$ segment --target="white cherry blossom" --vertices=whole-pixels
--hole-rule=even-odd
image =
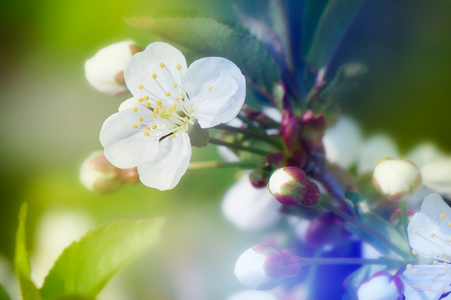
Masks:
[[[425,198],[421,206],[421,210],[413,215],[408,226],[408,235],[409,243],[413,250],[413,254],[420,255],[421,259],[430,264],[420,264],[416,265],[408,264],[402,275],[402,279],[405,284],[405,294],[406,300],[438,300],[443,294],[451,291],[451,273],[449,270],[449,264],[451,261],[451,209],[442,199],[438,194],[431,194]]]
[[[244,103],[245,93],[245,79],[238,67],[226,58],[213,57],[203,58],[195,61],[188,67],[183,54],[171,45],[161,42],[151,43],[143,52],[135,54],[125,70],[125,81],[133,96],[121,105],[118,112],[109,117],[104,123],[100,135],[100,140],[105,150],[105,155],[112,164],[119,168],[137,167],[140,179],[145,185],[163,190],[174,188],[187,169],[191,155],[191,140],[188,133],[215,126],[233,119],[238,113]]]

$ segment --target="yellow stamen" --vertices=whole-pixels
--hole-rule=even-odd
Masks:
[[[210,86],[209,89],[209,91],[212,91],[213,90],[213,86]]]
[[[166,113],[164,111],[159,113],[159,117],[164,119],[166,117]]]
[[[185,127],[183,123],[178,129],[178,131],[182,131]]]
[[[188,121],[188,117],[184,117],[184,123],[187,123]]]
[[[143,118],[139,117],[138,116],[138,120],[141,122],[143,122]]]
[[[139,89],[143,89],[145,87],[141,84],[139,85],[138,86]]]
[[[174,138],[177,136],[174,134],[173,134],[169,137]]]
[[[152,74],[152,78],[155,79],[157,78],[157,76],[154,72],[154,74]]]
[[[143,129],[148,130],[150,130],[150,128],[151,127],[147,126]]]
[[[150,102],[146,102],[145,105],[148,109],[151,105]]]
[[[145,100],[141,97],[139,98],[138,99],[139,102],[143,102]]]
[[[178,101],[179,101],[179,97],[175,96],[175,100]]]
[[[133,112],[137,112],[138,110],[138,108],[137,107],[133,107],[132,110]]]
[[[176,65],[176,69],[179,70],[181,70],[182,66],[181,68],[181,65],[177,64],[179,65]]]
[[[194,112],[193,108],[190,108],[190,113],[193,113]]]
[[[166,114],[167,117],[170,117],[172,113],[172,112],[170,109]]]
[[[157,106],[160,108],[162,108],[162,102],[163,101],[159,100],[157,101],[156,102]]]
[[[441,219],[446,219],[446,214],[442,213],[440,216]]]
[[[169,97],[171,95],[168,91],[165,95],[167,97]]]
[[[418,235],[419,233],[419,231],[418,230],[414,230],[413,233],[414,235]]]
[[[153,126],[150,128],[155,129],[157,128],[157,125],[153,124],[155,125],[151,125]]]
[[[149,96],[145,96],[144,99],[146,101],[150,100],[149,99]]]
[[[145,132],[144,135],[145,136],[149,136],[151,134],[149,132]]]
[[[166,67],[164,66],[166,65],[162,62],[158,65],[162,68]]]
[[[138,125],[132,125],[132,128],[136,128],[134,129],[138,128]]]
[[[185,99],[186,97],[186,96],[183,92],[181,95],[182,99]]]
[[[435,233],[431,233],[430,236],[432,238],[434,238],[436,236]]]
[[[177,88],[177,83],[175,83],[173,84],[174,88]]]

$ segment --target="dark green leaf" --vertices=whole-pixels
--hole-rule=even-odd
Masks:
[[[80,241],[72,243],[60,256],[46,278],[41,291],[42,299],[93,299],[113,276],[125,266],[141,255],[158,240],[161,227],[163,223],[163,217],[149,220],[120,222],[88,232]]]
[[[327,64],[329,59],[333,53],[350,22],[357,8],[362,1],[363,0],[342,0],[338,1],[334,0],[330,0],[324,9],[319,20],[314,34],[309,45],[304,45],[305,50],[304,55],[306,62],[318,70]],[[306,22],[313,22],[316,16],[323,5],[323,1],[321,1],[316,6],[308,2],[307,7],[311,6],[312,18],[307,18]],[[305,41],[308,42],[308,36]],[[309,2],[316,1],[317,0],[313,0]]]
[[[8,295],[0,283],[0,300],[9,300],[11,299]]]
[[[38,291],[36,287],[30,278],[30,267],[28,253],[26,249],[26,239],[25,224],[27,212],[27,204],[23,203],[20,210],[19,217],[19,222],[18,229],[16,235],[15,263],[15,269],[18,277],[23,299],[26,300],[37,300],[41,299]]]
[[[260,41],[240,30],[231,27],[214,19],[208,18],[161,18],[142,17],[138,18],[131,18],[129,22],[138,27],[145,29],[166,40],[180,45],[193,52],[203,56],[219,56],[227,58],[234,62],[242,71],[248,82],[261,92],[265,94],[272,95],[272,90],[274,83],[280,81],[280,72],[276,63]]]

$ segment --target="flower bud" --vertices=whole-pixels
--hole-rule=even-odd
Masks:
[[[111,96],[119,96],[125,94],[128,90],[125,84],[124,77],[124,71],[132,56],[136,53],[143,50],[130,41],[123,41],[108,46],[100,50],[91,58],[85,62],[85,74],[88,81],[96,90]]]
[[[102,150],[94,152],[87,158],[83,162],[80,169],[80,179],[83,185],[89,190],[101,193],[109,193],[117,190],[125,183],[136,183],[139,179],[136,168],[124,169],[119,169],[112,165],[105,157]]]
[[[376,189],[387,197],[390,201],[400,201],[405,200],[417,191],[421,184],[421,176],[419,170],[412,162],[405,160],[385,159],[378,163],[375,168],[373,175],[373,184]]]
[[[259,244],[245,251],[238,259],[235,266],[235,274],[239,281],[247,287],[259,290],[268,290],[276,287],[285,277],[295,276],[299,272],[301,265],[300,258],[294,255],[286,249],[278,250],[270,246],[263,244]]]
[[[374,274],[373,276],[366,280],[358,287],[357,294],[359,300],[399,300],[404,299],[403,292],[404,294],[404,285],[401,279],[397,275],[393,276],[385,271],[381,271]]]
[[[316,204],[320,194],[319,188],[314,182],[310,181],[301,169],[294,167],[286,167],[275,170],[270,179],[268,185],[269,190],[280,203],[287,206],[301,205],[304,206],[312,206]]]

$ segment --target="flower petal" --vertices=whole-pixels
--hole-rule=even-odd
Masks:
[[[142,105],[135,97],[132,97],[126,100],[121,103],[118,109],[118,111],[122,111],[128,109]]]
[[[450,291],[451,277],[443,264],[438,265],[422,265],[410,266],[402,273],[401,279],[403,280],[405,289],[404,294],[407,300],[438,300],[442,294]]]
[[[137,98],[147,96],[154,100],[165,100],[165,93],[180,94],[180,86],[183,86],[182,78],[187,69],[186,61],[182,53],[174,47],[166,43],[160,42],[150,43],[145,50],[133,56],[125,71],[125,81],[127,86],[133,95]],[[180,70],[176,67],[180,65]],[[176,87],[173,86],[176,82]]]
[[[182,132],[177,137],[173,138],[167,137],[160,142],[160,153],[152,161],[144,165],[138,166],[138,172],[140,176],[140,180],[147,186],[161,190],[166,190],[171,189],[176,186],[186,171],[188,167],[191,155],[191,146],[188,134]]]
[[[114,114],[105,121],[101,129],[100,136],[100,141],[105,150],[105,156],[112,164],[119,168],[128,168],[135,167],[148,162],[154,158],[158,154],[159,148],[159,134],[154,134],[146,137],[141,130],[146,126],[138,121],[138,116],[143,116],[152,118],[150,111],[141,105],[138,109],[139,114],[131,109],[124,110]],[[132,128],[133,124],[139,128]]]
[[[451,209],[442,199],[438,194],[431,194],[425,198],[421,207],[421,211],[414,214],[411,219],[408,226],[408,236],[410,246],[421,255],[425,257],[435,258],[445,260],[451,260]]]
[[[185,87],[191,101],[195,116],[202,128],[208,128],[232,120],[239,112],[244,102],[246,91],[245,79],[240,70],[235,64],[225,58],[213,57],[209,57],[197,60],[190,65],[185,77]]]

